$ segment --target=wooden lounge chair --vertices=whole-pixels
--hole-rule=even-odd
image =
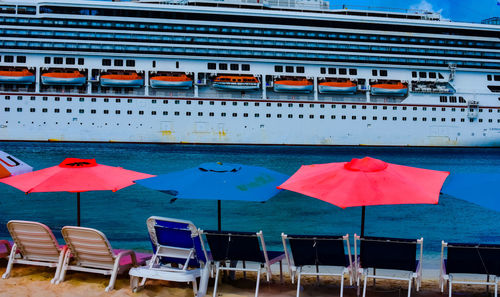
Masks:
[[[363,297],[366,297],[367,278],[379,278],[384,279],[403,280],[408,281],[408,297],[411,296],[412,281],[416,279],[416,289],[419,290],[421,282],[422,272],[423,238],[417,239],[386,238],[384,237],[365,237],[361,238],[355,234],[355,258],[357,262],[356,267],[358,271],[358,284],[360,275],[364,279]],[[382,270],[396,270],[405,272],[407,276],[396,276],[380,274],[374,274],[376,269],[378,273]],[[357,241],[359,241],[360,249],[359,259],[357,256]],[[420,245],[419,260],[417,260],[417,245]],[[370,268],[372,269],[372,274],[368,273]]]
[[[282,233],[283,246],[287,260],[291,278],[293,283],[297,274],[297,292],[296,296],[299,297],[300,293],[300,283],[302,275],[329,276],[340,276],[341,283],[340,288],[340,297],[343,297],[344,279],[346,275],[350,275],[350,282],[351,286],[354,275],[352,259],[349,242],[349,235],[341,236],[309,235],[287,235]],[[340,272],[319,272],[319,266],[333,266],[342,268]],[[304,266],[316,266],[316,272],[303,271]],[[347,248],[347,256],[345,253],[344,241]],[[288,245],[291,248],[289,253]]]
[[[491,244],[485,245],[481,244],[459,243],[447,243],[442,241],[441,255],[440,282],[441,292],[444,292],[444,285],[446,281],[448,282],[449,296],[452,297],[453,284],[491,285],[495,287],[494,297],[498,296],[498,277],[500,274],[500,245],[496,244]],[[486,281],[474,280],[454,280],[454,274],[467,274],[486,275]],[[447,256],[444,260],[444,250],[447,249]],[[490,281],[490,276],[494,277]]]
[[[255,296],[257,297],[260,283],[260,276],[263,270],[266,272],[267,281],[269,282],[271,277],[271,265],[278,262],[280,263],[280,276],[282,276],[282,261],[285,256],[284,252],[267,251],[262,231],[256,233],[248,232],[216,231],[199,231],[205,235],[210,251],[212,259],[215,263],[216,273],[213,295],[215,297],[217,296],[217,289],[219,276],[221,270],[234,271],[244,271],[242,272],[253,271],[257,273]],[[247,268],[245,262],[254,262],[258,264],[258,268]],[[243,267],[235,267],[229,263],[234,263],[239,261],[243,263]],[[202,246],[206,251],[205,245]]]
[[[153,247],[154,254],[148,265],[134,268],[129,271],[131,278],[131,286],[133,291],[136,292],[144,286],[147,279],[156,279],[180,282],[191,282],[193,286],[194,296],[203,297],[206,293],[210,271],[210,265],[207,264],[207,256],[204,252],[201,246],[201,238],[196,227],[189,221],[154,216],[147,219],[147,225],[150,237]],[[197,285],[197,278],[201,278],[199,291]],[[142,279],[139,285],[139,278],[143,278]]]
[[[62,234],[67,244],[68,248],[61,270],[59,278],[56,283],[64,281],[67,270],[71,270],[110,275],[110,281],[105,290],[109,291],[113,290],[115,283],[118,274],[127,271],[132,267],[145,262],[149,256],[142,254],[140,258],[136,256],[136,252],[129,250],[113,250],[109,242],[104,234],[96,229],[71,226],[66,226],[62,228]]]
[[[66,246],[60,246],[49,227],[43,224],[37,222],[16,220],[12,220],[7,223],[7,227],[14,243],[11,249],[6,271],[2,276],[3,279],[10,277],[11,271],[13,264],[22,264],[51,267],[56,267],[56,271],[54,277],[51,282],[55,282],[58,278],[66,250]]]

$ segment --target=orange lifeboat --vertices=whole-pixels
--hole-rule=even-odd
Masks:
[[[181,74],[177,75],[171,74],[173,75],[160,75],[154,76],[150,78],[150,83],[151,87],[156,88],[180,88],[187,89],[191,88],[193,84],[193,80],[185,74]]]
[[[47,85],[82,85],[86,83],[86,77],[78,71],[74,70],[76,71],[70,72],[48,72],[41,75],[42,84]]]
[[[319,83],[319,87],[318,88],[320,93],[344,93],[342,94],[351,93],[355,93],[357,89],[357,85],[353,82],[349,80],[345,81],[328,81]]]
[[[256,77],[252,76],[240,76],[222,75],[216,77],[213,81],[213,86],[214,88],[230,90],[238,90],[242,91],[259,89],[260,85],[259,81]]]
[[[309,80],[308,80],[304,78],[302,79],[290,79],[276,80],[274,83],[274,88],[273,88],[275,92],[311,92],[313,89],[313,83]]]
[[[371,94],[374,95],[391,95],[402,96],[406,95],[408,90],[407,86],[400,82],[396,82],[398,83],[385,83],[375,84],[371,85]]]
[[[27,69],[22,69],[24,70],[6,70],[0,71],[0,83],[15,84],[31,84],[35,82],[35,75]]]
[[[144,82],[143,77],[138,75],[137,73],[133,73],[129,74],[105,74],[100,77],[100,82],[101,86],[108,87],[139,87],[143,86]]]

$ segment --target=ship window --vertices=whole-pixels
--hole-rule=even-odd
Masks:
[[[444,122],[445,122],[446,119],[445,118],[441,118],[441,121]]]
[[[176,67],[178,70],[179,66],[179,61],[176,61]]]
[[[5,56],[4,58],[4,62],[9,63],[15,62],[14,61],[14,56]]]
[[[419,72],[419,77],[422,78],[426,78],[427,77],[427,73],[425,72]]]
[[[416,71],[412,71],[411,73],[411,77],[417,77],[417,72]]]
[[[256,103],[255,101],[254,106],[259,106],[260,105],[257,101]]]
[[[234,70],[235,71],[239,70],[239,65],[237,64],[230,64],[230,70]]]
[[[30,112],[35,112],[37,110],[34,108],[30,108]]]
[[[222,100],[221,105],[226,105],[226,103],[227,102],[223,101]]]
[[[84,113],[84,109],[79,109],[79,113],[82,114]]]
[[[332,114],[331,119],[336,119],[336,117],[337,116],[333,115]]]
[[[84,65],[84,58],[78,58],[78,65]]]
[[[283,72],[283,66],[279,65],[275,65],[274,69],[275,67],[275,70],[273,71],[278,72]]]
[[[63,64],[63,58],[61,57],[54,57],[54,64]]]
[[[302,66],[297,66],[296,68],[296,72],[299,73],[303,73],[305,72],[305,68]]]
[[[456,96],[450,96],[449,101],[451,103],[456,103],[457,101],[457,100]],[[444,95],[443,97],[445,97]]]
[[[321,67],[320,69],[320,73],[322,74],[326,74],[326,68],[325,67]]]
[[[380,70],[380,76],[387,76],[387,70]]]
[[[286,66],[285,69],[286,72],[289,73],[293,73],[294,72],[293,67],[294,66]]]
[[[224,113],[223,111],[221,114],[222,117],[225,117],[226,115],[225,111]]]
[[[116,103],[120,103],[121,101],[121,99],[116,99],[115,101]]]
[[[395,121],[397,120],[397,117],[394,117],[392,118],[394,122]]]
[[[156,98],[155,100],[154,98],[151,102],[153,103],[151,104],[156,104],[157,102]],[[189,102],[189,104],[190,104],[190,103]]]
[[[442,103],[447,102],[447,97],[445,96],[440,96],[440,102],[444,102]],[[450,101],[451,103],[451,99],[450,97]]]
[[[126,66],[129,67],[135,67],[135,60],[126,60]]]
[[[105,114],[109,114],[109,110],[103,110],[104,115]]]
[[[75,58],[69,57],[67,58],[66,59],[66,64],[73,65],[75,64]]]
[[[96,110],[95,109],[91,109],[91,114],[96,114]]]
[[[342,109],[345,109],[346,107],[346,105],[342,105]]]
[[[459,103],[466,103],[466,100],[462,97],[460,95],[459,99]]]
[[[377,70],[372,70],[372,76],[377,76]]]
[[[123,60],[119,59],[115,59],[117,60],[114,60],[114,66],[123,66]]]
[[[328,74],[336,74],[336,68],[328,68]]]
[[[102,66],[111,66],[111,59],[102,59]]]
[[[60,101],[60,97],[55,97],[54,100],[56,101]]]
[[[66,113],[71,113],[72,111],[72,109],[66,109]]]
[[[17,96],[17,100],[22,100],[24,98],[21,96]]]
[[[308,118],[313,119],[314,117],[314,115],[312,114],[308,116],[310,117]]]
[[[339,68],[339,74],[342,75],[346,75],[347,73],[347,69],[345,68]]]
[[[434,107],[433,106],[432,111],[436,111],[436,108]]]
[[[31,96],[30,99],[31,100],[35,100],[37,98],[35,96]]]
[[[440,73],[438,73],[438,78],[440,79],[444,79],[444,76]]]
[[[54,108],[54,113],[59,113],[60,111],[57,107],[55,110]]]
[[[387,120],[387,117],[385,116],[383,116],[382,120]]]
[[[44,57],[44,63],[46,64],[50,64],[51,62],[51,58],[49,57]]]
[[[349,75],[357,75],[357,69],[349,69]]]
[[[241,66],[241,70],[244,71],[250,71],[250,65],[248,64],[242,64]]]
[[[429,78],[436,78],[436,73],[434,72],[429,72]]]
[[[288,106],[289,107],[293,107],[293,103],[289,103]],[[500,98],[499,99],[500,101]],[[500,111],[500,110],[499,109],[499,111]]]
[[[259,117],[259,113],[255,113],[254,116],[255,117]]]
[[[151,115],[156,115],[158,113],[155,111],[151,111]]]
[[[228,68],[227,69],[227,64],[223,63],[219,63],[219,70],[227,70]]]
[[[494,75],[494,81],[500,81],[500,75]]]
[[[362,116],[362,120],[366,120],[366,116]]]
[[[347,116],[343,115],[342,114],[341,119],[345,120],[343,119],[346,119],[346,117]]]
[[[387,106],[383,106],[383,108],[382,106],[383,110],[387,110]]]
[[[16,58],[16,62],[19,63],[26,63],[26,56],[17,56]]]
[[[207,69],[211,70],[215,70],[216,68],[216,63],[208,63],[207,65]]]
[[[490,81],[492,80],[492,75],[487,75],[487,80]]]
[[[80,103],[81,102],[84,102],[85,99],[83,98],[79,98]]]

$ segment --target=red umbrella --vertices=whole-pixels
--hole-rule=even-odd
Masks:
[[[310,165],[304,165],[293,175],[278,188],[296,192],[319,199],[343,208],[357,206],[362,206],[361,236],[364,236],[364,222],[365,206],[372,205],[415,204],[437,204],[441,188],[449,172],[430,170],[393,164],[369,157],[361,159],[353,159],[349,162],[345,162]]]
[[[80,192],[99,190],[110,190],[114,192],[128,186],[133,185],[135,180],[153,177],[153,175],[127,170],[120,167],[114,167],[96,163],[95,159],[86,159],[68,158],[58,165],[32,172],[6,178],[0,180],[0,182],[7,184],[25,192],[26,194],[34,192],[77,192],[77,219],[78,227],[80,224]]]

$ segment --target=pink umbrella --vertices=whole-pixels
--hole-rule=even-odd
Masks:
[[[345,162],[310,165],[304,165],[293,175],[278,188],[292,191],[316,198],[343,208],[357,206],[362,206],[362,212],[361,235],[364,236],[364,228],[365,206],[372,205],[415,204],[437,204],[441,188],[449,172],[430,170],[393,164],[369,157],[361,159],[353,159],[349,162]]]
[[[26,194],[36,192],[77,192],[77,219],[78,227],[80,224],[80,192],[99,190],[110,190],[114,192],[128,186],[133,185],[135,180],[153,177],[154,175],[147,174],[124,169],[120,167],[114,167],[96,163],[95,159],[87,159],[67,158],[59,165],[32,172],[6,178],[0,180],[0,182],[7,184],[25,192]]]

